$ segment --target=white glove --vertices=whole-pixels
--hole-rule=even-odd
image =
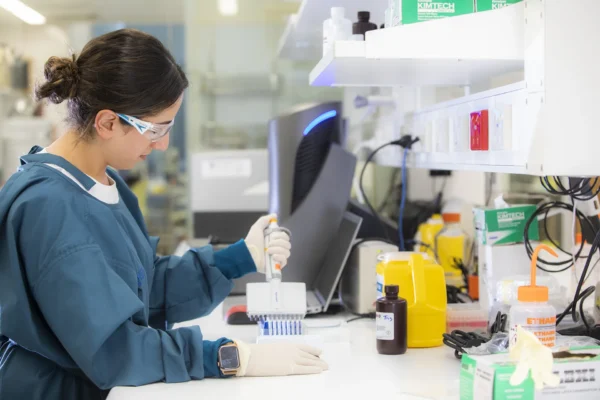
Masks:
[[[238,351],[240,356],[240,369],[236,375],[240,377],[247,376],[259,377],[297,375],[318,374],[328,369],[327,363],[319,358],[321,351],[318,349],[307,345],[281,342],[282,343],[249,344],[239,341],[235,341],[238,347]]]
[[[517,340],[515,345],[510,351],[510,359],[518,363],[516,369],[510,379],[511,386],[519,386],[529,375],[529,371],[534,382],[536,390],[542,390],[545,385],[552,387],[556,387],[560,384],[560,380],[559,376],[553,374],[553,359],[552,350],[541,343],[537,337],[532,333],[519,326],[517,328]]]
[[[246,238],[245,242],[256,266],[258,272],[265,273],[266,262],[265,259],[265,240],[264,242],[265,229],[270,225],[270,220],[277,217],[274,213],[260,218],[252,225]],[[281,269],[285,267],[290,256],[291,245],[289,236],[284,232],[275,232],[270,235],[271,241],[267,253],[273,255],[273,260],[281,265]]]

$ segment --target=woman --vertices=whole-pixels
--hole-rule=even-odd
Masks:
[[[327,368],[316,349],[294,345],[249,345],[225,338],[205,342],[198,327],[170,330],[173,323],[194,319],[209,313],[231,292],[232,280],[254,271],[264,271],[264,232],[270,217],[260,218],[251,228],[246,239],[215,253],[208,247],[191,250],[182,257],[156,257],[157,239],[148,236],[136,198],[113,169],[130,169],[154,150],[167,150],[170,131],[189,81],[159,40],[135,30],[121,30],[99,37],[87,44],[77,59],[50,58],[45,67],[45,82],[35,90],[39,99],[48,98],[56,104],[68,99],[70,129],[46,149],[34,147],[0,193],[0,399],[103,399],[114,386],[142,385],[154,382],[181,382],[209,377],[282,375],[296,373],[318,373]],[[281,232],[267,251],[282,265],[286,264],[290,249],[289,237]]]

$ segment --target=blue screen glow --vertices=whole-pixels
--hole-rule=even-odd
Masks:
[[[328,119],[335,117],[338,113],[334,110],[323,113],[312,121],[305,129],[303,133],[304,137],[305,136],[316,126],[322,122]]]

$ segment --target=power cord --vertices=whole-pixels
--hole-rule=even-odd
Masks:
[[[413,138],[409,135],[404,135],[399,139],[384,144],[375,149],[367,158],[360,174],[359,183],[359,190],[367,206],[377,221],[382,231],[382,236],[388,240],[393,241],[389,234],[388,230],[383,223],[378,212],[373,206],[366,195],[364,190],[363,183],[364,174],[368,165],[379,151],[389,146],[396,145],[405,148],[411,148],[413,144],[417,142],[420,138]]]
[[[557,176],[547,177],[540,177],[540,181],[545,190],[552,194],[562,196],[568,196],[576,200],[585,201],[595,199],[600,193],[600,178],[592,178],[588,179],[584,178],[578,178],[570,179],[570,187],[568,188],[563,184],[560,177]]]
[[[408,147],[404,148],[402,164],[402,184],[401,199],[400,204],[398,225],[399,243],[399,247],[400,251],[406,251],[404,239],[403,225],[404,213],[407,191],[407,168],[406,168],[408,153],[412,144]]]
[[[584,222],[590,228],[592,232],[596,232],[593,224],[589,218],[580,211],[573,207],[575,206],[559,201],[545,203],[538,207],[527,221],[524,228],[524,244],[528,255],[531,260],[534,249],[529,237],[529,229],[534,222],[538,223],[538,216],[543,215],[546,219],[552,209],[560,209],[575,212],[580,224],[583,226]],[[550,273],[556,273],[565,271],[573,266],[573,259],[579,259],[583,250],[584,245],[583,241],[577,249],[576,253],[574,254],[562,248],[551,236],[547,235],[549,241],[558,249],[565,254],[570,256],[569,260],[557,261],[547,261],[539,257],[538,261],[546,265],[554,266],[562,268],[556,270],[544,268],[538,263],[537,267],[543,271]],[[589,254],[593,254],[592,250]]]

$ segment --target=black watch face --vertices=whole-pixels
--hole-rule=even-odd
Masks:
[[[221,364],[221,368],[226,370],[231,369],[237,369],[239,366],[239,362],[238,351],[236,347],[232,346],[228,346],[226,347],[221,347],[220,352]]]

